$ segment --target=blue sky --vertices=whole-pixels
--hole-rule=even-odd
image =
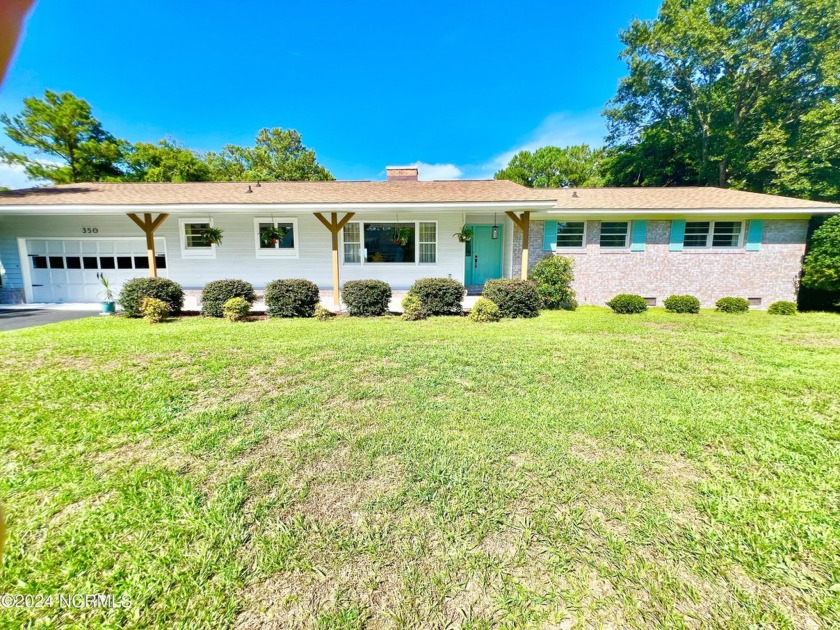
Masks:
[[[605,132],[600,113],[627,69],[617,58],[621,48],[617,33],[634,18],[654,18],[660,1],[468,2],[243,2],[40,0],[29,18],[24,38],[0,92],[0,112],[18,113],[23,97],[42,94],[45,88],[71,92],[89,101],[107,131],[132,141],[155,141],[170,135],[193,149],[214,150],[226,143],[251,144],[258,128],[277,126],[296,129],[338,179],[379,179],[386,165],[421,163],[421,178],[490,177],[517,149],[584,142],[600,144]],[[21,185],[21,174],[0,166],[0,185]]]

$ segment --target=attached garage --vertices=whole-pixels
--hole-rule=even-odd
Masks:
[[[94,302],[99,300],[103,288],[99,279],[104,275],[116,291],[129,278],[148,276],[149,262],[145,238],[101,238],[65,239],[40,239],[21,239],[23,273],[28,302]],[[167,277],[165,238],[156,239],[158,275]]]

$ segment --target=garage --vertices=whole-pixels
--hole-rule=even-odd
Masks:
[[[100,278],[105,275],[116,293],[126,280],[148,275],[148,256],[144,238],[117,238],[105,239],[88,238],[84,239],[25,239],[27,260],[25,267],[28,272],[31,301],[56,303],[71,302],[96,302],[101,300],[102,287]],[[156,243],[158,275],[167,277],[167,267],[165,239],[159,238]]]

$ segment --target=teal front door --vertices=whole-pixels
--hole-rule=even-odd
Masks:
[[[488,280],[502,278],[502,225],[496,226],[497,232],[497,239],[492,239],[494,226],[486,225],[467,226],[473,230],[473,237],[471,241],[465,244],[465,285],[470,286],[482,285]]]

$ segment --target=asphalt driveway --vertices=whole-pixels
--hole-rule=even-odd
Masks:
[[[62,310],[38,307],[24,308],[6,308],[0,307],[0,331],[5,331],[48,324],[77,319],[84,317],[96,316],[98,312],[91,310]]]

